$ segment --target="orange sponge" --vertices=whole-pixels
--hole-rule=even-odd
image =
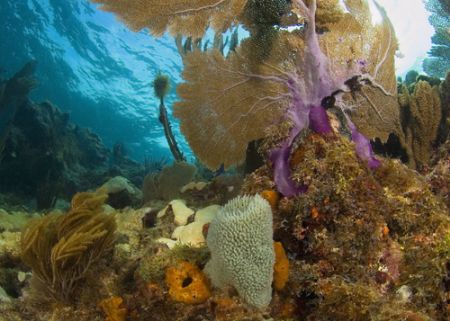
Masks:
[[[185,261],[181,261],[177,267],[169,267],[166,272],[166,283],[169,288],[169,294],[172,299],[179,302],[194,304],[203,303],[211,296],[208,284],[207,279],[201,270],[197,266]]]
[[[124,321],[126,320],[127,310],[126,308],[122,306],[124,300],[120,297],[112,297],[102,300],[98,305],[103,311],[106,316],[106,317],[105,321]]]
[[[281,242],[274,242],[275,258],[273,281],[275,289],[279,291],[279,290],[283,289],[285,285],[288,280],[289,274],[289,262],[285,251],[283,247]]]
[[[272,210],[274,210],[277,208],[279,199],[279,193],[273,190],[265,190],[260,193],[260,194],[263,198],[267,200],[271,206]]]

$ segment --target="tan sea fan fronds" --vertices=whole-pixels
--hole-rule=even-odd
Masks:
[[[278,120],[290,102],[286,86],[287,82],[278,81],[287,73],[296,74],[297,80],[306,77],[301,67],[304,62],[305,52],[304,31],[290,33],[282,31],[272,46],[269,58],[260,60],[255,59],[252,53],[257,52],[252,46],[252,38],[242,44],[235,55],[225,59],[217,52],[212,51],[207,53],[195,52],[184,59],[185,69],[183,76],[186,82],[179,86],[178,93],[182,101],[175,106],[175,116],[181,120],[181,128],[196,155],[210,168],[217,168],[223,163],[227,166],[240,163],[244,160],[247,144],[252,140],[263,137],[265,128]],[[380,24],[372,24],[370,11],[366,1],[353,2],[348,0],[348,12],[334,22],[326,26],[329,30],[318,36],[322,51],[329,60],[329,72],[335,83],[342,83],[356,75],[367,80],[357,82],[367,84],[356,89],[352,95],[343,96],[345,105],[357,106],[350,114],[359,129],[370,138],[378,137],[385,141],[390,133],[401,133],[398,106],[396,95],[396,83],[394,65],[394,55],[397,45],[393,29],[387,17],[380,8],[383,18]],[[356,13],[366,18],[362,20]],[[301,10],[296,14],[302,14]]]
[[[116,223],[114,215],[110,215],[102,213],[102,206],[108,195],[98,195],[87,193],[82,193],[74,197],[73,208],[66,214],[49,214],[31,222],[22,232],[21,243],[22,260],[27,265],[32,268],[34,285],[38,287],[37,291],[41,290],[55,300],[69,301],[73,292],[85,275],[88,270],[113,244],[115,237]]]
[[[231,165],[241,164],[245,159],[245,154],[248,143],[252,141],[263,137],[265,128],[279,119],[289,102],[287,94],[287,89],[283,82],[283,70],[292,70],[295,66],[295,62],[302,53],[302,42],[301,37],[285,32],[279,35],[268,58],[261,64],[254,65],[249,57],[254,53],[252,49],[254,44],[249,40],[245,41],[237,51],[226,58],[217,50],[211,50],[207,52],[196,51],[189,54],[184,58],[185,68],[182,75],[186,82],[180,85],[177,91],[182,100],[174,105],[174,115],[181,120],[181,130],[189,142],[192,149],[202,162],[211,169],[218,169],[223,163],[227,169]]]
[[[316,21],[317,26],[322,27],[326,27],[330,24],[338,22],[339,20],[343,18],[344,14],[343,8],[340,5],[339,0],[321,0],[317,2]],[[304,0],[305,4],[309,7],[311,0]]]
[[[366,78],[365,85],[357,88],[352,88],[352,93],[344,96],[344,103],[348,106],[356,106],[351,111],[351,118],[361,132],[369,138],[380,138],[383,142],[387,141],[389,134],[396,133],[402,141],[399,107],[396,95],[397,90],[395,73],[394,58],[397,45],[394,29],[383,9],[378,7],[383,20],[376,25],[372,22],[370,9],[366,1],[345,0],[348,13],[336,23],[329,25],[330,31],[320,37],[321,45],[330,62],[330,71],[336,79],[346,80],[355,75],[361,74],[361,78]]]
[[[181,34],[195,39],[202,37],[209,25],[217,32],[222,32],[236,24],[246,5],[247,0],[172,0],[168,1],[162,0],[91,0],[92,2],[102,4],[101,9],[114,13],[122,20],[134,31],[138,31],[147,27],[154,36],[161,36],[167,29],[174,35]]]

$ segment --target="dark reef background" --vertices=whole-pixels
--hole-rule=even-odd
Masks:
[[[110,148],[116,143],[124,143],[131,158],[142,160],[146,157],[158,158],[170,156],[158,119],[158,110],[159,102],[154,97],[151,81],[159,71],[170,75],[172,86],[165,103],[170,107],[175,99],[175,84],[180,82],[181,60],[176,49],[173,38],[168,35],[158,39],[154,39],[143,33],[133,33],[120,23],[111,15],[95,9],[95,5],[86,0],[22,0],[20,1],[1,1],[0,10],[0,18],[2,22],[2,31],[0,35],[0,77],[9,79],[30,60],[37,60],[36,78],[40,84],[31,93],[30,98],[37,102],[49,100],[63,111],[69,112],[72,121],[82,127],[88,127],[100,136],[105,144]],[[187,144],[181,139],[181,149],[188,150]],[[177,136],[179,126],[174,126]]]

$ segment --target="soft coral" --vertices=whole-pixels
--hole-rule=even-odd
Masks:
[[[287,84],[292,98],[291,105],[287,113],[293,125],[288,138],[279,147],[272,150],[270,157],[274,167],[274,178],[279,191],[286,196],[292,196],[305,191],[306,186],[297,186],[290,178],[291,173],[288,161],[293,143],[300,132],[308,127],[317,133],[324,134],[331,133],[332,129],[325,109],[322,105],[322,100],[335,92],[339,92],[344,85],[344,81],[333,77],[329,71],[329,61],[320,48],[315,22],[316,7],[316,1],[312,0],[308,8],[302,0],[295,0],[293,4],[308,22],[305,28],[305,50],[301,68],[304,74],[301,78],[294,74],[289,77]],[[356,145],[356,151],[359,157],[367,162],[371,168],[377,167],[379,163],[375,158],[369,140],[357,130],[356,126],[347,118],[348,125],[351,130],[352,138]]]

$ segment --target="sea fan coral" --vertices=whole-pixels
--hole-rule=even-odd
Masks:
[[[430,24],[435,28],[435,33],[432,37],[432,47],[429,53],[429,57],[424,60],[423,65],[424,71],[428,74],[437,77],[444,78],[450,68],[450,32],[449,28],[450,20],[450,2],[447,0],[425,0],[427,10],[431,13],[429,18]]]
[[[346,10],[337,10],[337,1],[296,0],[291,2],[290,18],[297,15],[299,28],[291,32],[276,29],[270,32],[270,47],[266,48],[267,37],[260,37],[255,33],[225,58],[218,49],[204,51],[196,50],[183,56],[185,67],[183,77],[186,82],[177,88],[181,101],[174,106],[174,115],[180,119],[182,131],[196,155],[210,168],[217,169],[223,164],[227,167],[244,162],[246,147],[250,142],[264,137],[266,128],[279,120],[288,120],[292,126],[289,136],[270,155],[274,170],[275,180],[279,191],[287,197],[303,191],[290,180],[290,170],[287,162],[293,145],[299,133],[308,127],[322,134],[331,133],[331,128],[323,101],[332,100],[345,116],[356,144],[358,154],[372,167],[377,165],[368,140],[361,132],[370,138],[378,137],[385,141],[390,132],[400,132],[394,68],[394,53],[397,47],[393,29],[383,9],[377,8],[383,19],[380,24],[373,23],[367,0],[360,1],[348,0],[342,1]],[[197,1],[195,5],[185,1],[174,1],[167,5],[155,0],[140,1],[110,0],[93,0],[105,4],[104,9],[115,12],[135,30],[148,26],[156,34],[161,34],[166,28],[194,37],[202,36],[207,23],[211,22],[214,29],[220,31],[238,21],[245,21],[246,0]],[[316,24],[316,18],[327,27],[322,30]]]
[[[347,1],[347,7],[351,14],[347,14],[337,23],[330,26],[330,31],[323,36],[321,40],[322,49],[329,59],[333,77],[339,80],[342,74],[347,75],[364,73],[366,78],[364,87],[354,78],[344,79],[346,85],[350,88],[351,92],[344,95],[345,108],[349,110],[352,120],[361,132],[369,138],[380,138],[383,142],[387,141],[389,134],[395,133],[402,139],[398,104],[396,96],[397,87],[394,69],[394,56],[397,46],[393,28],[384,10],[378,6],[383,21],[379,24],[373,25],[370,10],[359,2]],[[327,54],[328,47],[333,49],[333,54]]]
[[[210,24],[216,31],[222,32],[238,22],[237,17],[244,11],[247,0],[171,0],[170,2],[162,0],[92,0],[93,2],[103,4],[101,8],[104,10],[116,13],[132,30],[138,31],[147,27],[155,36],[160,36],[168,29],[173,35],[182,34],[189,37],[196,38],[201,38]]]
[[[316,2],[312,0],[309,8],[301,1],[294,1],[292,10],[300,15],[309,23],[302,32],[279,32],[269,56],[256,65],[248,51],[253,45],[251,40],[243,42],[235,54],[226,59],[214,52],[198,52],[186,57],[184,77],[187,82],[179,87],[178,91],[182,101],[175,106],[175,115],[181,119],[182,130],[199,158],[213,169],[223,163],[227,166],[241,162],[244,158],[244,152],[249,142],[264,136],[264,129],[284,114],[293,125],[290,135],[280,148],[273,151],[271,158],[274,164],[275,178],[279,191],[288,196],[300,192],[301,188],[295,187],[290,180],[287,162],[290,152],[290,147],[299,133],[308,126],[321,133],[332,132],[326,114],[321,106],[323,99],[331,95],[335,96],[337,106],[345,113],[360,156],[371,164],[375,164],[369,142],[356,128],[360,129],[371,137],[379,137],[385,140],[390,132],[400,132],[398,107],[395,95],[396,90],[393,57],[397,45],[392,27],[383,10],[379,8],[384,19],[381,25],[373,25],[369,18],[371,14],[366,1],[359,2],[345,1],[349,13],[330,26],[330,31],[320,36],[316,33],[315,22]],[[377,116],[373,123],[368,123],[368,114]],[[359,108],[348,108],[355,104]]]
[[[187,55],[184,60],[185,66],[183,77],[187,82],[178,86],[177,91],[182,100],[174,105],[174,115],[181,120],[181,130],[188,140],[192,149],[200,160],[210,168],[217,169],[223,164],[227,167],[244,162],[246,149],[249,142],[263,137],[265,128],[282,115],[282,111],[288,107],[287,88],[273,76],[273,71],[269,66],[284,61],[286,68],[295,67],[290,59],[296,55],[301,44],[301,39],[288,33],[283,33],[277,39],[274,48],[266,62],[267,66],[259,66],[251,63],[252,47],[252,42],[248,40],[243,42],[236,52],[227,59],[217,50],[205,52],[195,51]],[[285,51],[286,47],[294,50]]]

